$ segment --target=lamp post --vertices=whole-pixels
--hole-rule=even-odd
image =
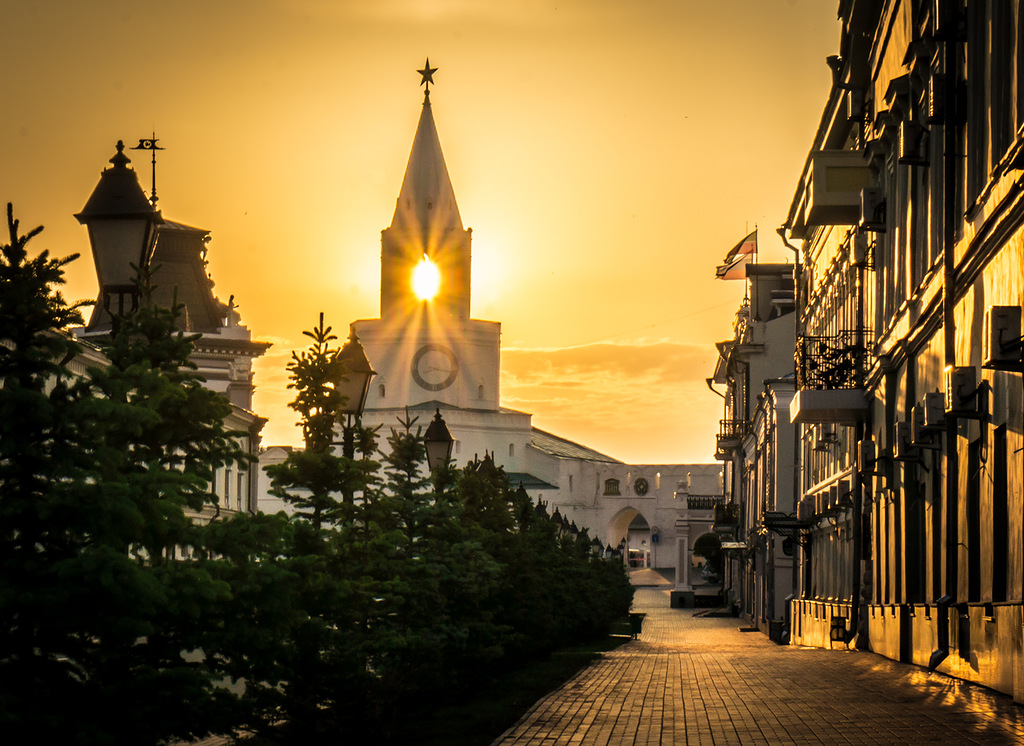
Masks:
[[[120,318],[126,313],[126,298],[131,300],[130,313],[138,309],[139,295],[135,280],[138,271],[148,267],[151,258],[159,225],[164,219],[145,196],[135,172],[127,166],[132,161],[123,153],[124,141],[117,141],[115,156],[110,159],[111,167],[104,170],[97,185],[82,211],[74,216],[87,228],[100,287],[102,307],[111,318],[111,332],[116,333]],[[116,313],[111,310],[113,296],[117,296]],[[101,314],[94,314],[91,325],[99,322]]]
[[[428,427],[424,436],[428,468],[432,472],[448,463],[453,449],[454,440],[438,408],[433,419]]]
[[[334,380],[335,390],[341,393],[343,402],[338,411],[338,415],[343,427],[343,456],[348,459],[354,459],[354,431],[363,411],[368,393],[371,379],[375,374],[354,331],[352,331],[348,339],[339,352],[337,360],[340,365],[339,376]],[[351,505],[354,501],[351,488],[346,488],[344,496],[345,502]]]

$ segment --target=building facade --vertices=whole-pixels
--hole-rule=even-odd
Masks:
[[[762,631],[781,641],[786,629],[786,600],[793,592],[798,535],[773,523],[772,519],[793,513],[797,499],[795,475],[795,431],[788,412],[795,388],[793,353],[795,329],[793,280],[794,264],[747,264],[745,269],[748,294],[735,317],[732,338],[716,344],[720,356],[708,385],[723,386],[724,412],[716,442],[716,458],[723,462],[726,505],[720,508],[713,527],[725,546],[728,602]]]
[[[790,415],[800,431],[800,590],[792,609],[794,642],[818,646],[850,641],[891,658],[936,669],[1024,699],[1024,405],[1021,314],[1024,297],[1024,12],[1018,0],[905,2],[894,0],[845,0],[838,5],[843,29],[838,55],[829,58],[833,84],[785,225],[792,240],[799,241],[797,384]]]
[[[252,362],[271,346],[253,339],[249,329],[242,324],[232,295],[227,304],[219,300],[213,292],[214,283],[207,270],[209,231],[162,218],[153,201],[146,197],[120,141],[117,150],[77,219],[88,228],[100,293],[86,326],[72,330],[85,347],[83,354],[70,365],[85,375],[87,364],[94,364],[103,357],[93,342],[110,335],[114,321],[111,310],[125,312],[133,298],[131,281],[136,272],[129,264],[153,266],[153,301],[166,308],[176,302],[182,305],[182,332],[198,335],[191,358],[206,387],[223,395],[232,405],[225,427],[237,433],[236,439],[243,452],[257,457],[260,449],[260,433],[266,421],[252,411],[253,377]],[[258,466],[255,462],[242,469],[233,465],[216,469],[213,488],[218,497],[218,506],[205,505],[199,518],[207,521],[215,515],[258,510]]]

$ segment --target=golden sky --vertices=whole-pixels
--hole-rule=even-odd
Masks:
[[[84,254],[69,270],[68,299],[94,298],[96,287],[86,232],[72,217],[85,203],[120,138],[130,145],[155,132],[165,150],[157,160],[157,190],[163,217],[211,230],[210,271],[222,301],[233,293],[246,326],[275,347],[258,364],[255,409],[269,418],[264,443],[299,443],[287,400],[285,363],[321,311],[344,338],[349,321],[379,317],[380,231],[390,223],[420,111],[423,58],[438,68],[431,94],[434,114],[464,224],[473,228],[473,317],[502,322],[502,405],[534,413],[534,425],[633,463],[710,462],[722,403],[703,383],[714,369],[714,341],[727,338],[745,283],[714,280],[714,269],[734,243],[759,225],[761,261],[792,260],[774,232],[785,216],[828,90],[830,73],[823,59],[838,46],[837,0],[515,0],[176,0],[79,0],[72,2],[14,2],[4,9],[0,125],[0,202],[12,202],[23,229],[46,226],[34,245],[58,255]],[[147,154],[131,153],[146,192],[151,179]]]

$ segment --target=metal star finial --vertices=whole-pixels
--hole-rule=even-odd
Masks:
[[[432,77],[433,73],[437,71],[438,68],[431,68],[429,64],[429,56],[426,60],[424,69],[418,70],[416,71],[422,75],[421,85],[425,85],[426,94],[429,96],[429,85],[434,83]]]

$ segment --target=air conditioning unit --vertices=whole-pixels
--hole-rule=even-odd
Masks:
[[[1020,306],[992,306],[987,308],[984,317],[982,355],[982,367],[1009,370],[1022,370],[1022,320],[1022,310]]]
[[[898,140],[898,163],[906,165],[928,166],[928,160],[924,150],[924,129],[916,122],[909,120],[904,120],[899,123]]]
[[[884,192],[880,187],[864,187],[860,193],[860,217],[859,226],[861,230],[877,232],[886,232],[886,202]]]
[[[917,404],[912,408],[911,417],[911,442],[913,446],[934,449],[941,448],[941,444],[936,437],[936,432],[934,428],[929,429],[926,425],[926,405],[922,404]]]
[[[863,89],[851,88],[846,92],[846,116],[848,121],[859,121],[863,119],[865,114],[864,99],[864,93]]]
[[[947,413],[957,414],[972,413],[977,410],[976,402],[978,387],[978,378],[976,369],[972,366],[947,366],[945,370],[945,408]]]
[[[853,506],[853,483],[851,479],[842,479],[839,483],[838,507],[843,508],[849,508]]]
[[[944,430],[946,422],[945,419],[945,396],[940,392],[930,392],[925,394],[924,399],[921,405],[923,409],[924,416],[923,421],[923,428],[930,431],[937,432]]]
[[[838,440],[835,423],[820,423],[815,426],[814,450],[820,452],[828,452],[831,446],[836,444]]]
[[[804,496],[799,502],[797,508],[797,516],[798,520],[804,523],[811,523],[815,512],[815,502],[813,496]]]
[[[877,449],[875,441],[869,437],[859,441],[857,453],[858,458],[857,467],[860,472],[865,473],[869,473],[873,471],[875,463],[877,459]]]
[[[871,260],[871,249],[867,234],[859,230],[854,234],[852,242],[850,242],[851,252],[850,260],[852,265],[856,267],[870,267],[872,263]]]
[[[893,445],[893,458],[896,460],[906,460],[916,457],[916,452],[913,452],[912,435],[912,423],[905,421],[899,421],[895,423]]]

